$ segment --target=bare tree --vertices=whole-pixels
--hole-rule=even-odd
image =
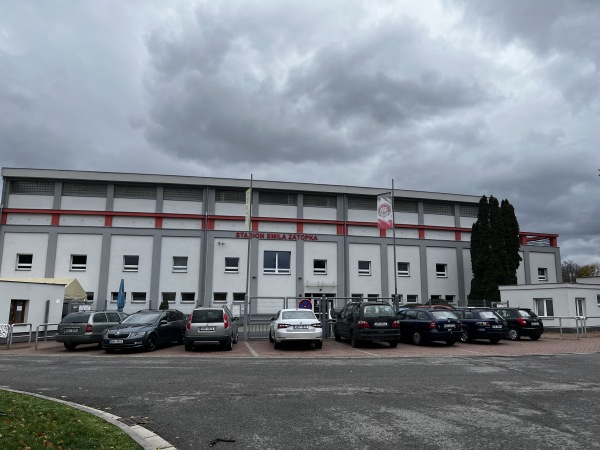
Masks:
[[[562,281],[565,283],[575,283],[579,271],[581,267],[580,265],[571,260],[567,260],[562,262]]]

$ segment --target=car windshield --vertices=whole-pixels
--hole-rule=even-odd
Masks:
[[[436,311],[432,311],[431,313],[434,318],[439,320],[450,319],[458,319],[458,318],[453,312],[449,311],[446,311],[438,310]]]
[[[394,315],[392,307],[388,305],[375,305],[371,306],[365,306],[363,312],[363,317],[393,317]]]
[[[223,320],[223,315],[224,315],[222,310],[194,310],[192,314],[192,322],[216,322],[223,323],[224,319]]]
[[[161,313],[147,313],[143,314],[134,314],[124,319],[122,323],[125,324],[153,324],[157,320]]]
[[[314,314],[311,310],[306,310],[304,311],[286,311],[282,312],[282,319],[315,319],[316,321],[316,317]]]
[[[73,314],[69,314],[62,319],[62,323],[87,323],[90,316],[90,313],[71,313]]]
[[[492,311],[481,311],[480,313],[480,317],[483,319],[502,319],[498,314]]]

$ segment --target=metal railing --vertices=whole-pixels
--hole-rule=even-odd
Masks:
[[[38,343],[41,339],[40,337],[40,333],[42,326],[44,329],[44,335],[43,340],[47,342],[48,334],[48,327],[51,326],[57,326],[60,324],[56,323],[44,323],[46,324],[41,324],[36,327],[35,350],[39,349],[38,348]],[[49,330],[51,331],[55,331],[55,334],[54,334],[48,337],[53,338],[55,338],[58,333],[58,328],[55,330]]]
[[[579,339],[582,337],[587,336],[587,319],[596,319],[600,317],[571,316],[540,316],[538,317],[544,321],[546,330],[556,328],[555,326],[551,326],[548,322],[558,319],[559,322],[558,327],[561,337],[562,337],[565,328],[570,329],[574,328],[576,333],[576,338]],[[563,320],[567,320],[571,321],[567,326],[563,326]],[[574,320],[574,327],[572,326]]]
[[[6,344],[6,349],[10,350],[12,346],[14,334],[14,328],[19,327],[28,327],[28,347],[30,346],[32,334],[32,330],[33,324],[31,323],[18,323],[14,324],[9,324]]]

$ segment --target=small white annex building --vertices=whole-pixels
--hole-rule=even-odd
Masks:
[[[565,328],[576,328],[576,317],[585,319],[587,327],[600,327],[600,277],[578,278],[576,283],[552,283],[541,285],[515,285],[499,287],[502,303],[511,307],[526,307],[531,309],[540,316],[545,316],[544,325],[548,328],[557,328],[561,325]]]
[[[0,278],[0,325],[31,324],[31,328],[34,333],[39,325],[47,323],[59,323],[62,317],[64,304],[75,302],[85,302],[86,294],[77,279],[71,278]],[[28,332],[29,325],[21,325],[14,329],[15,333]]]

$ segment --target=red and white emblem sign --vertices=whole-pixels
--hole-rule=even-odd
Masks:
[[[393,227],[393,223],[392,202],[391,193],[386,193],[378,196],[377,199],[377,220],[379,229],[388,229]]]

